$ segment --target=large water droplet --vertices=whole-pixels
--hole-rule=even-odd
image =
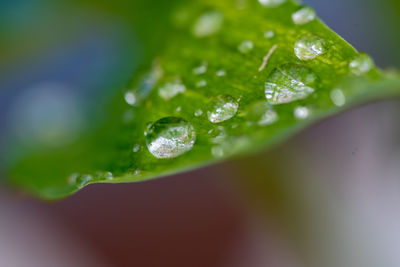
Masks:
[[[185,86],[180,80],[181,79],[176,79],[172,82],[166,83],[165,85],[159,88],[158,92],[160,97],[164,99],[165,100],[169,100],[176,96],[177,95],[186,91],[186,87]]]
[[[259,101],[250,106],[249,110],[247,115],[249,120],[252,121],[256,122],[259,126],[265,126],[270,125],[278,121],[278,117],[277,113],[270,104],[264,101]]]
[[[179,156],[189,151],[193,148],[196,138],[196,134],[194,128],[190,123],[185,120],[181,118],[175,117],[167,117],[159,120],[150,126],[146,136],[146,141],[147,147],[150,153],[157,158],[161,159],[170,158],[174,158]]]
[[[265,7],[271,8],[272,7],[276,7],[284,3],[285,2],[287,1],[285,0],[258,0],[260,4],[264,6]]]
[[[301,60],[308,61],[306,60],[311,60],[324,53],[325,51],[325,47],[324,42],[321,38],[314,36],[308,36],[308,35],[302,37],[296,41],[294,48],[295,55]]]
[[[342,90],[340,89],[335,89],[331,91],[330,96],[332,101],[335,105],[339,107],[344,106],[346,102],[346,98]]]
[[[373,69],[375,64],[370,56],[364,53],[360,53],[354,60],[350,62],[349,66],[351,71],[356,75],[362,75],[369,72],[369,71]]]
[[[254,47],[254,45],[252,41],[246,40],[239,44],[238,49],[241,53],[246,54],[250,52]]]
[[[192,31],[195,36],[200,38],[212,35],[218,32],[220,29],[222,25],[223,21],[223,16],[220,12],[216,11],[214,11],[204,14],[200,17],[198,19],[195,23]]]
[[[211,102],[209,111],[207,112],[209,121],[213,123],[219,123],[230,119],[236,115],[239,105],[237,101],[232,96],[228,95],[221,95],[219,96],[214,98]]]
[[[317,79],[316,75],[310,70],[306,68],[296,65],[287,64],[279,67],[274,70],[270,75],[265,84],[265,93],[268,103],[274,105],[288,103],[306,98],[314,92]]]
[[[312,8],[308,7],[303,7],[303,8],[292,14],[292,19],[295,24],[299,25],[303,25],[308,23],[312,21],[316,18],[316,14],[314,10]]]

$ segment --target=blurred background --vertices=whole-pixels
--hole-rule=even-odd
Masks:
[[[315,266],[367,267],[372,266],[399,267],[400,263],[400,148],[399,100],[367,105],[317,124],[284,144],[263,154],[175,176],[143,183],[114,185],[92,185],[67,199],[52,203],[42,202],[0,186],[0,266],[10,267],[85,266],[190,266],[231,267],[254,266],[288,267]],[[141,53],[139,43],[124,19],[100,7],[95,9],[87,5],[69,5],[61,1],[39,0],[2,0],[0,4],[0,36],[5,37],[0,43],[0,140],[12,135],[37,145],[53,146],[60,145],[55,140],[71,141],[97,120],[111,88],[123,88],[137,68]],[[400,24],[400,5],[397,0],[309,0],[304,2],[313,6],[324,22],[357,48],[371,54],[381,68],[400,67],[400,36],[397,29]],[[0,142],[1,159],[7,161],[6,143]]]

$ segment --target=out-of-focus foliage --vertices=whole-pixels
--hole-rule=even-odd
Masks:
[[[358,52],[316,18],[312,9],[304,7],[293,1],[220,0],[172,1],[116,1],[112,3],[85,0],[71,4],[97,9],[101,12],[117,16],[130,25],[140,44],[142,62],[139,70],[127,87],[119,91],[104,109],[104,115],[96,127],[71,144],[54,147],[38,147],[22,153],[10,153],[11,157],[5,166],[11,181],[38,196],[49,199],[64,197],[91,183],[103,182],[110,183],[142,181],[217,162],[227,158],[253,153],[273,145],[316,121],[363,102],[400,95],[400,76],[396,73],[385,73],[375,68],[371,59],[367,56]],[[16,150],[17,144],[12,144],[9,149]]]

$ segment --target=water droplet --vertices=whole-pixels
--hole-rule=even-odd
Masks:
[[[288,103],[306,98],[314,92],[317,79],[316,75],[310,70],[306,68],[296,65],[287,64],[279,67],[274,70],[270,75],[267,82],[265,84],[265,93],[268,103],[275,105]]]
[[[206,73],[207,69],[207,65],[208,66],[206,62],[203,62],[202,65],[199,66],[193,69],[193,73],[196,75],[200,75]]]
[[[134,175],[140,175],[141,174],[141,170],[140,169],[137,169],[134,171]]]
[[[87,174],[84,174],[74,173],[69,176],[68,181],[70,184],[75,186],[79,188],[83,188],[85,186],[91,181],[93,180],[93,177],[91,175]]]
[[[112,173],[110,172],[97,172],[96,175],[97,180],[101,180],[99,181],[106,180],[113,180],[113,178],[114,178]]]
[[[176,109],[177,112],[181,112],[182,109],[181,106],[178,106]]]
[[[330,96],[332,101],[335,105],[339,107],[344,106],[346,102],[346,98],[342,90],[340,89],[335,89],[331,91]]]
[[[250,52],[252,49],[253,51],[254,46],[253,42],[248,40],[246,40],[242,42],[238,47],[238,49],[241,53],[246,54]]]
[[[175,79],[175,81],[167,83],[163,86],[159,88],[158,92],[160,97],[164,99],[165,100],[169,100],[171,99],[177,95],[186,91],[186,88],[179,79]]]
[[[196,83],[196,87],[198,87],[198,88],[207,86],[207,81],[203,79],[204,80],[200,80],[200,81]]]
[[[140,151],[141,150],[141,146],[139,144],[135,144],[133,147],[133,152],[136,153]]]
[[[294,114],[297,119],[307,119],[309,117],[310,113],[309,109],[307,107],[299,106],[300,107],[296,107],[294,111]]]
[[[223,157],[224,155],[224,150],[222,146],[213,146],[211,149],[211,153],[214,157],[219,158]]]
[[[364,53],[360,53],[353,61],[351,61],[349,66],[351,71],[356,75],[362,75],[366,73],[367,73],[373,69],[375,65],[371,57],[368,55]]]
[[[292,14],[292,19],[295,24],[299,25],[303,25],[308,23],[312,21],[316,18],[316,14],[314,10],[310,7],[304,7]]]
[[[273,30],[269,30],[265,32],[264,35],[265,38],[270,39],[274,37],[275,36],[275,32]]]
[[[199,109],[195,111],[194,116],[198,117],[202,115],[203,115],[203,111],[200,109]]]
[[[215,144],[219,144],[223,143],[227,136],[227,133],[224,127],[220,126],[219,126],[212,129],[208,132],[210,136],[210,141]]]
[[[219,77],[226,76],[226,71],[222,69],[218,71],[217,71],[216,75]]]
[[[260,4],[264,6],[264,7],[273,8],[271,7],[276,7],[284,3],[285,2],[287,1],[285,0],[258,0]]]
[[[308,36],[304,36],[296,41],[294,48],[295,55],[301,60],[305,61],[314,59],[325,52],[325,47],[324,42],[321,38],[314,36],[310,36],[306,35]]]
[[[216,97],[211,101],[210,106],[210,110],[207,112],[209,121],[213,123],[219,123],[230,119],[236,115],[239,105],[238,103],[232,96],[228,95],[221,95],[217,97]]]
[[[125,93],[124,98],[127,104],[128,104],[132,106],[134,106],[136,103],[136,97],[134,93],[135,92],[129,91]]]
[[[252,121],[254,121],[260,126],[265,126],[270,125],[278,121],[278,115],[277,113],[270,104],[264,101],[259,101],[250,106],[250,107],[247,114],[248,114],[248,119]]]
[[[223,21],[223,16],[220,12],[216,11],[212,11],[203,15],[197,19],[192,30],[195,36],[200,38],[213,35],[219,31],[222,25]]]
[[[176,117],[165,117],[152,124],[146,136],[146,141],[147,147],[150,153],[157,158],[161,159],[168,158],[174,158],[179,156],[189,151],[193,148],[196,138],[196,134],[192,125],[184,119]]]

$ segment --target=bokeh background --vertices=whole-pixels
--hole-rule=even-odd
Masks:
[[[75,195],[55,203],[41,202],[5,187],[0,187],[0,267],[94,266],[181,266],[240,267],[244,266],[299,267],[303,266],[400,267],[400,154],[399,101],[387,101],[367,105],[317,124],[269,152],[219,165],[144,183],[113,185],[91,185]],[[102,107],[115,88],[123,88],[136,69],[140,60],[140,43],[123,19],[110,12],[85,5],[72,9],[63,1],[37,0],[2,0],[0,4],[0,36],[5,37],[0,43],[0,139],[1,159],[7,161],[6,136],[15,135],[49,145],[64,135],[72,138],[82,126],[96,121],[96,114],[101,114]],[[357,48],[371,54],[381,68],[400,67],[400,36],[398,30],[400,23],[400,5],[397,0],[309,0],[304,2],[313,6],[323,21]],[[60,125],[45,138],[40,133],[56,123]],[[28,117],[19,112],[22,106],[32,111]],[[68,116],[51,116],[47,110],[51,110]],[[65,101],[57,102],[60,94]]]

